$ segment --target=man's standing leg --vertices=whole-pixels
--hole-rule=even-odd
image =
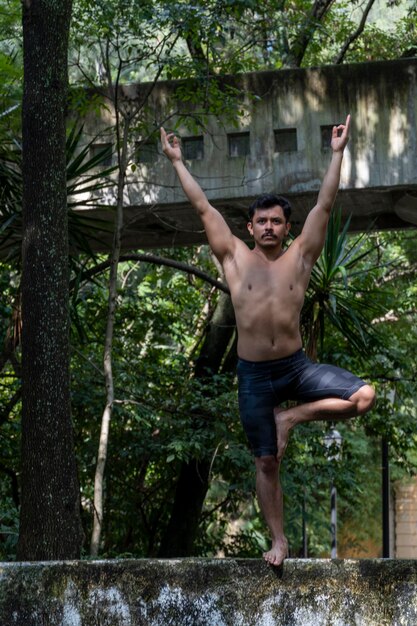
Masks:
[[[263,515],[271,533],[272,541],[272,548],[264,554],[265,560],[278,567],[288,555],[288,543],[284,533],[283,506],[283,496],[279,476],[280,464],[275,456],[270,455],[255,458],[256,470],[256,487],[258,502]]]

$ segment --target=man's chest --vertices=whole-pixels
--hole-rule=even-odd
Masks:
[[[229,276],[226,274],[235,308],[241,308],[256,307],[263,302],[272,302],[279,306],[296,305],[303,301],[308,282],[308,276],[301,266],[290,259],[284,260],[283,258],[268,264],[262,262],[248,263],[235,271],[231,271]]]

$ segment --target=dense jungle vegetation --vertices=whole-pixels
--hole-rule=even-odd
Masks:
[[[224,73],[388,59],[416,55],[417,41],[415,2],[388,1],[236,0],[183,1],[151,0],[73,1],[68,55],[70,84],[66,150],[69,243],[69,317],[71,413],[80,496],[80,514],[84,535],[82,556],[258,556],[268,545],[268,536],[254,497],[254,468],[239,421],[235,375],[236,339],[228,295],[191,269],[196,267],[219,282],[223,280],[207,246],[153,250],[158,258],[151,263],[139,256],[127,262],[116,245],[112,256],[92,254],[88,244],[95,226],[79,219],[73,211],[87,189],[101,202],[105,174],[122,193],[127,169],[136,166],[128,148],[128,136],[147,124],[143,110],[128,111],[120,105],[116,126],[112,130],[119,146],[111,167],[96,172],[103,154],[92,157],[77,135],[88,107],[101,105],[85,99],[85,86],[98,85],[115,90],[122,83],[203,76],[205,89],[192,95],[204,115],[232,114],[239,105],[237,95],[220,93],[213,78]],[[329,556],[329,491],[332,481],[338,487],[339,543],[342,554],[381,554],[381,440],[389,442],[392,481],[402,480],[416,470],[417,252],[415,229],[349,235],[340,223],[336,205],[327,245],[318,263],[306,299],[303,326],[305,345],[313,346],[320,361],[338,364],[373,382],[379,399],[371,415],[336,425],[342,437],[340,454],[333,460],[324,440],[329,427],[320,422],[298,428],[292,435],[283,468],[287,533],[292,557],[302,553],[303,528],[306,524],[309,556]],[[4,0],[0,10],[0,370],[0,560],[16,559],[22,484],[22,397],[21,308],[22,244],[26,232],[22,211],[22,106],[23,47],[20,2]],[[97,470],[99,440],[105,443],[101,475]],[[103,432],[103,409],[110,405],[107,439]],[[97,508],[101,506],[100,525],[90,545]],[[34,477],[41,488],[54,475]],[[111,362],[111,373],[102,357],[105,347]],[[166,267],[161,258],[171,258],[175,267]],[[43,387],[53,395],[52,382]],[[114,289],[111,310],[108,291]]]

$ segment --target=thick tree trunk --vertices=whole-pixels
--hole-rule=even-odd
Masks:
[[[220,371],[229,343],[234,333],[236,328],[234,311],[231,299],[229,295],[225,293],[221,293],[214,313],[206,332],[205,338],[198,358],[195,367],[195,376],[202,379],[212,376]]]
[[[159,556],[164,557],[176,557],[189,556],[193,554],[193,547],[198,531],[199,522],[205,498],[209,485],[209,476],[212,451],[208,449],[206,458],[200,460],[192,459],[182,464],[176,488],[175,496],[170,519],[160,545]],[[220,371],[229,344],[235,330],[235,317],[230,297],[222,292],[214,314],[208,327],[205,339],[195,369],[195,377],[206,380],[208,390],[210,387],[210,378]]]
[[[80,556],[83,535],[81,526],[79,490],[70,411],[69,369],[68,246],[66,192],[65,119],[67,93],[67,53],[71,6],[71,0],[23,0],[24,85],[23,108],[23,214],[24,220],[22,294],[22,374],[23,384],[21,506],[20,529],[17,555],[20,560],[72,559]]]

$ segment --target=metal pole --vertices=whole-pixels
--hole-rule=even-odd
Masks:
[[[383,537],[382,556],[384,558],[390,558],[390,487],[389,464],[389,446],[387,440],[382,437],[381,446],[382,472],[382,533]]]
[[[336,486],[332,482],[331,491],[331,496],[330,500],[331,504],[331,559],[337,558],[337,491]]]
[[[306,516],[306,500],[305,493],[303,494],[302,507],[302,557],[307,559],[308,555],[307,539]]]
[[[337,558],[337,490],[333,476],[331,484],[330,504],[331,508],[331,558]],[[342,441],[342,436],[336,429],[332,428],[326,436],[324,442],[328,450],[328,461],[335,461],[339,460],[341,451]]]

